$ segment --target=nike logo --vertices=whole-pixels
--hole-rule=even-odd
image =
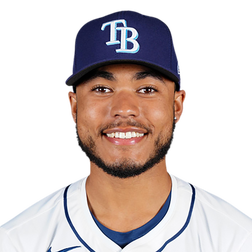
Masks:
[[[80,246],[74,246],[76,247],[71,247],[58,251],[59,252],[65,252],[78,248],[80,248]],[[51,246],[47,252],[53,252],[51,250]]]

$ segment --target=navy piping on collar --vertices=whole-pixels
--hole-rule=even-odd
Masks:
[[[67,192],[70,185],[68,186],[67,186],[64,192],[64,205],[65,215],[68,222],[72,230],[80,242],[91,252],[96,252],[91,248],[90,248],[86,242],[82,239],[76,230],[70,218],[67,207]]]
[[[183,233],[183,232],[187,227],[190,221],[194,205],[195,199],[195,189],[190,183],[190,185],[192,189],[192,196],[191,203],[188,216],[186,221],[184,225],[180,230],[179,232],[175,234],[175,235],[165,242],[163,246],[158,250],[155,252],[159,252],[163,251],[163,250],[167,245],[168,244],[174,240]]]
[[[190,183],[190,185],[192,189],[192,195],[190,207],[189,211],[188,216],[185,223],[181,229],[172,237],[166,241],[160,249],[155,252],[160,252],[171,242],[181,235],[183,232],[187,227],[190,221],[192,214],[194,206],[195,198],[195,188]],[[71,220],[68,212],[67,203],[67,192],[70,185],[68,186],[67,186],[64,192],[64,209],[66,218],[72,230],[80,242],[91,252],[95,252],[80,236],[76,230]]]

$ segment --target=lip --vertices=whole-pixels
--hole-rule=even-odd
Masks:
[[[106,139],[110,142],[116,145],[134,145],[138,143],[143,140],[146,136],[146,135],[141,136],[143,137],[136,137],[128,139],[113,138],[109,137],[106,135],[104,135],[105,139]]]
[[[146,134],[147,132],[147,130],[135,127],[114,127],[116,128],[111,128],[103,131],[103,134],[110,134],[114,132],[134,132]]]

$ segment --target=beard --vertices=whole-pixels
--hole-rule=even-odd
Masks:
[[[86,141],[84,143],[80,138],[78,133],[77,124],[76,128],[78,143],[82,150],[86,154],[89,159],[106,173],[115,177],[122,178],[128,178],[137,176],[145,172],[150,169],[164,159],[171,145],[173,139],[173,135],[175,127],[175,122],[174,120],[171,132],[169,132],[168,136],[163,137],[160,133],[155,142],[155,147],[153,152],[144,164],[140,164],[133,160],[129,158],[125,158],[118,160],[111,164],[105,163],[99,156],[96,152],[96,146],[94,141],[91,136],[88,136]]]

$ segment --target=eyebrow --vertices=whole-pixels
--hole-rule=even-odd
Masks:
[[[160,80],[160,81],[164,82],[162,75],[154,71],[144,71],[136,73],[134,77],[132,78],[136,80],[141,80],[146,78],[149,77]]]
[[[85,81],[89,81],[94,79],[97,78],[103,78],[110,81],[115,81],[116,79],[113,73],[106,71],[100,70],[96,70],[89,73],[87,77],[86,75]],[[148,77],[149,77],[160,80],[160,81],[164,82],[162,75],[157,72],[149,70],[145,71],[142,71],[138,72],[134,75],[132,79],[135,80],[142,80]]]
[[[103,78],[107,80],[114,81],[115,79],[114,75],[111,73],[106,71],[96,70],[95,71],[91,71],[87,76],[86,75],[85,82],[88,81],[92,80],[96,78]]]
[[[103,78],[109,80],[113,81],[114,79],[115,81],[115,78],[113,74],[109,72],[105,71],[97,71],[96,76],[97,77]]]

